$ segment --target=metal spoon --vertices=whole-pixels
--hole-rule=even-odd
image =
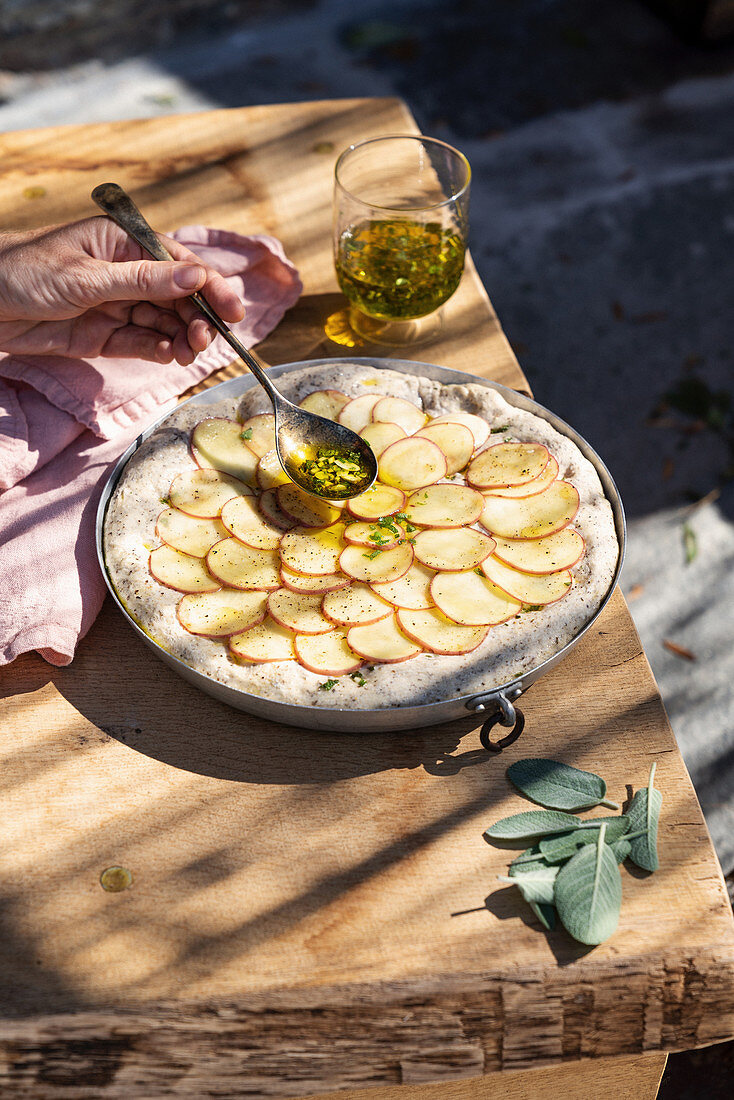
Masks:
[[[284,397],[264,370],[266,364],[244,347],[199,291],[188,296],[245,363],[267,393],[272,403],[275,417],[276,448],[280,463],[290,478],[304,490],[314,495],[331,499],[346,499],[360,494],[370,487],[377,475],[377,462],[374,452],[366,441],[347,427],[299,408]],[[173,260],[124,188],[114,183],[104,183],[94,188],[90,196],[99,207],[156,260]],[[336,475],[337,485],[330,480],[328,487],[321,490],[307,471],[311,460],[320,460]],[[332,456],[335,451],[357,464],[352,476],[333,464]]]

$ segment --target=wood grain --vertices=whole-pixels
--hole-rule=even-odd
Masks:
[[[392,1085],[408,1100],[412,1089],[479,1079],[585,1059],[631,1057],[723,1041],[734,1035],[734,930],[728,901],[703,818],[624,601],[618,593],[570,657],[531,688],[522,702],[528,725],[521,741],[497,759],[480,750],[476,718],[389,735],[334,734],[279,726],[229,709],[190,687],[153,657],[108,603],[68,668],[56,669],[31,654],[0,671],[1,982],[0,1079],[13,1097],[205,1095],[264,1097],[302,1097]],[[125,185],[161,230],[192,222],[280,236],[305,280],[304,298],[259,350],[272,363],[356,352],[330,341],[323,326],[345,303],[336,293],[330,249],[330,181],[335,155],[348,141],[415,126],[400,102],[379,100],[291,105],[1,136],[0,208],[4,224],[35,224],[91,213],[89,191],[106,177]],[[660,836],[661,870],[652,877],[623,870],[623,912],[616,936],[591,952],[560,932],[544,934],[513,888],[496,883],[513,854],[485,844],[481,832],[495,818],[527,808],[503,775],[508,763],[525,755],[549,755],[602,773],[620,803],[645,781],[653,758],[664,799]],[[493,377],[521,389],[527,385],[470,264],[438,342],[411,356]],[[130,869],[134,884],[118,895],[100,889],[99,874],[113,864]],[[22,200],[28,186],[44,187],[42,199]]]

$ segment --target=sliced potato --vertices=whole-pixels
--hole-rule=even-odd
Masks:
[[[242,427],[239,422],[223,418],[206,418],[197,424],[193,430],[191,444],[192,454],[198,466],[202,468],[213,468],[232,475],[252,486],[255,482],[255,474],[258,463],[258,456],[241,437]]]
[[[400,425],[392,423],[380,422],[368,423],[359,434],[366,440],[377,457],[391,444],[402,438],[406,437],[406,433]]]
[[[152,551],[149,558],[149,571],[154,578],[165,586],[184,593],[209,592],[217,590],[221,583],[209,573],[202,558],[183,553],[164,543]]]
[[[298,525],[294,519],[283,511],[279,505],[275,488],[266,490],[260,494],[258,501],[258,507],[265,520],[280,530],[285,532],[293,529]]]
[[[371,587],[380,597],[396,607],[415,610],[419,610],[434,606],[430,590],[430,585],[435,573],[415,559],[408,571],[401,577],[394,581],[388,582],[372,582]]]
[[[395,580],[406,573],[413,561],[413,547],[407,542],[390,549],[376,552],[367,550],[361,546],[347,545],[339,557],[339,568],[347,575],[355,579],[367,582]]]
[[[365,547],[374,551],[378,546],[382,549],[391,549],[406,537],[401,528],[398,535],[388,529],[365,521],[356,521],[345,526],[344,533],[345,542]]]
[[[383,451],[378,462],[379,478],[383,483],[406,491],[410,491],[433,484],[446,475],[447,463],[445,455],[437,445],[429,439],[417,437],[408,437],[392,444]]]
[[[344,547],[343,533],[344,525],[338,523],[328,528],[314,529],[300,527],[283,535],[280,546],[280,553],[283,564],[294,572],[316,576],[336,573],[338,569],[339,557]]]
[[[470,430],[474,439],[474,449],[481,447],[490,436],[490,425],[482,417],[469,413],[458,411],[440,415],[430,420],[430,424],[452,423],[464,425]]]
[[[272,488],[276,488],[281,485],[292,484],[292,481],[283,468],[277,455],[277,451],[273,449],[261,457],[258,463],[255,477],[258,487],[265,491]]]
[[[431,485],[410,495],[406,503],[405,512],[411,522],[421,527],[436,528],[454,528],[473,524],[479,519],[485,504],[485,497],[476,490],[464,485],[443,483],[436,485]]]
[[[227,536],[228,532],[219,519],[209,519],[192,517],[173,508],[166,508],[158,516],[156,527],[156,535],[167,545],[183,553],[202,558],[214,543]]]
[[[392,515],[404,508],[406,497],[402,490],[395,487],[375,483],[370,489],[346,502],[347,511],[357,519],[368,520],[374,520]]]
[[[540,476],[522,485],[503,488],[496,488],[485,491],[485,495],[513,498],[529,497],[542,492],[558,477],[559,469],[558,462],[551,453],[548,463]]]
[[[331,526],[339,517],[342,510],[341,506],[307,493],[298,486],[292,483],[280,486],[276,489],[277,500],[280,509],[302,526],[317,528],[323,528]]]
[[[370,624],[362,624],[351,627],[347,632],[347,642],[353,650],[368,661],[376,663],[400,663],[422,653],[422,647],[404,634],[400,628],[395,614]]]
[[[416,560],[431,569],[450,571],[461,571],[474,568],[493,552],[495,545],[494,539],[484,533],[473,528],[445,529],[432,528],[421,531],[416,537],[413,545]]]
[[[514,540],[495,537],[496,547],[494,553],[498,559],[513,568],[529,574],[546,574],[571,568],[579,562],[585,551],[585,542],[581,535],[570,527],[566,527],[552,535],[543,538]]]
[[[204,518],[215,518],[219,516],[222,506],[230,499],[237,495],[252,496],[252,491],[242,480],[214,469],[198,469],[182,472],[174,478],[169,493],[170,505],[189,515]]]
[[[333,630],[333,623],[324,616],[321,610],[322,597],[320,593],[312,594],[300,593],[284,588],[279,589],[268,596],[268,612],[273,620],[289,630],[304,634],[320,634]]]
[[[486,637],[489,627],[460,625],[452,621],[436,608],[423,610],[397,609],[398,624],[405,634],[430,652],[445,655],[457,655],[471,652],[478,647]]]
[[[336,624],[349,626],[358,624],[375,622],[393,613],[393,607],[382,599],[368,586],[360,582],[354,582],[344,589],[327,593],[323,598],[322,609],[324,615]]]
[[[567,569],[543,575],[523,573],[503,563],[492,555],[482,562],[481,568],[487,578],[495,585],[510,596],[524,604],[544,606],[557,601],[567,595],[572,585],[572,575]]]
[[[542,493],[526,498],[515,499],[485,496],[485,503],[480,520],[481,525],[492,534],[508,539],[531,539],[545,537],[563,529],[574,519],[579,507],[579,494],[575,487],[566,481],[553,481]]]
[[[352,650],[348,644],[345,632],[332,626],[331,633],[314,636],[296,635],[294,642],[297,661],[304,667],[317,674],[336,677],[355,671],[364,663],[361,657]]]
[[[182,597],[177,607],[177,615],[180,623],[189,633],[211,637],[225,637],[247,629],[264,620],[267,606],[267,593],[258,591],[244,591],[227,588],[210,593],[189,594]]]
[[[511,598],[495,586],[483,576],[479,576],[474,570],[462,572],[438,572],[431,583],[431,594],[437,607],[449,618],[459,624],[471,626],[486,626],[497,625],[511,618],[521,610],[521,602]]]
[[[285,566],[281,565],[280,573],[282,585],[294,592],[313,593],[325,593],[345,588],[351,583],[350,579],[341,573],[316,575],[296,573]]]
[[[294,637],[293,633],[281,626],[267,616],[263,622],[230,637],[228,643],[230,651],[238,658],[253,663],[263,663],[275,661],[295,660]]]
[[[436,443],[445,455],[447,462],[447,477],[461,470],[469,463],[475,448],[474,436],[467,426],[459,423],[441,422],[432,421],[415,433],[417,437],[425,437]]]
[[[340,391],[332,389],[311,392],[299,403],[301,408],[322,417],[336,421],[341,410],[351,399],[345,394]]]
[[[242,590],[277,590],[280,586],[280,557],[277,550],[267,550],[255,549],[242,543],[237,538],[229,537],[215,544],[209,551],[206,558],[207,569],[224,585]]]
[[[466,476],[469,484],[481,489],[522,485],[539,477],[547,465],[550,457],[549,451],[543,444],[522,442],[503,442],[489,447],[474,458],[470,464]]]
[[[271,413],[263,413],[251,417],[241,424],[241,437],[250,449],[260,458],[274,449],[276,445],[275,436],[275,416]]]
[[[384,397],[372,408],[371,418],[373,422],[391,423],[400,426],[406,435],[411,435],[426,424],[427,416],[424,411],[413,403],[402,398]]]
[[[358,433],[371,421],[371,415],[373,407],[384,395],[379,393],[362,395],[347,402],[340,411],[337,418],[338,422]]]
[[[257,500],[249,497],[236,497],[225,504],[222,509],[221,520],[228,532],[250,547],[265,550],[277,549],[284,534],[263,517],[259,510]]]

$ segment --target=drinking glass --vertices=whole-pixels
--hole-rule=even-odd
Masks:
[[[470,167],[465,156],[445,142],[421,136],[391,134],[352,145],[340,155],[335,166],[334,231],[335,264],[339,286],[349,300],[349,324],[359,336],[371,342],[396,346],[422,343],[436,336],[441,326],[440,308],[457,289],[462,275],[467,240]]]

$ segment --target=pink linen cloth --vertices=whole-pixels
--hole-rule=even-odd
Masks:
[[[0,665],[34,648],[51,664],[66,665],[72,660],[77,643],[90,628],[100,609],[106,590],[95,552],[95,514],[102,487],[113,463],[149,422],[160,416],[179,394],[233,359],[233,352],[220,336],[189,366],[158,364],[129,359],[78,360],[52,356],[0,356]],[[190,225],[172,235],[225,276],[244,302],[246,318],[232,328],[246,346],[257,343],[270,332],[299,297],[303,285],[278,240],[265,236],[248,236]]]

